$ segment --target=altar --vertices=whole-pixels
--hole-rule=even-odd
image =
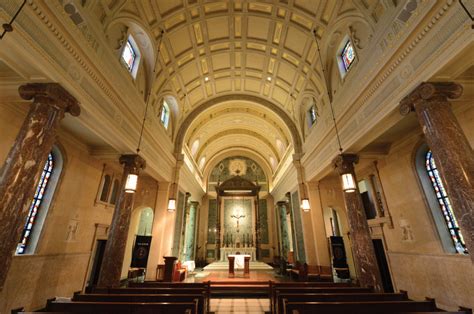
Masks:
[[[228,260],[228,256],[233,255],[234,255],[238,256],[237,252],[238,253],[242,255],[246,255],[250,256],[250,261],[254,262],[257,261],[256,255],[256,251],[255,247],[245,247],[241,248],[229,247],[223,247],[221,248],[220,249],[220,260],[221,262],[225,262]]]
[[[235,269],[243,269],[243,276],[245,277],[249,277],[250,275],[250,256],[248,255],[242,255],[238,254],[236,255],[228,255],[229,269],[228,267],[229,274],[229,278],[234,278],[235,276]]]

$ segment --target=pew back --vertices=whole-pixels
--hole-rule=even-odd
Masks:
[[[198,313],[198,301],[197,299],[192,302],[182,302],[170,303],[166,302],[148,303],[118,302],[84,302],[80,301],[72,302],[65,302],[49,301],[46,310],[50,312],[87,313],[116,314],[130,314],[134,313],[149,314],[179,314],[177,313],[193,314]]]
[[[101,302],[134,303],[160,303],[164,302],[171,303],[179,303],[194,302],[197,298],[198,302],[198,313],[204,313],[207,308],[207,299],[205,293],[199,294],[75,294],[72,300],[74,302]]]
[[[283,314],[290,314],[296,311],[300,314],[306,314],[329,313],[337,314],[348,313],[354,314],[363,313],[385,313],[383,314],[410,312],[436,312],[437,310],[434,301],[376,301],[354,302],[291,302],[287,299],[283,299]]]
[[[408,301],[407,293],[293,293],[295,292],[290,293],[277,291],[276,296],[275,313],[284,313],[283,304],[284,298],[288,302],[350,302],[373,301]]]

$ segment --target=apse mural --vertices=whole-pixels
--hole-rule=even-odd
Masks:
[[[265,174],[262,168],[253,160],[249,158],[241,156],[235,156],[233,157],[229,157],[221,161],[212,171],[209,178],[209,184],[208,191],[214,191],[216,184],[220,181],[221,183],[235,176],[239,176],[252,182],[258,181],[258,183],[261,187],[261,191],[268,191],[267,179]]]
[[[238,198],[224,199],[224,231],[225,231],[223,244],[238,244],[242,247],[245,243],[247,246],[249,242],[254,240],[252,236],[253,229],[252,200],[250,199]]]

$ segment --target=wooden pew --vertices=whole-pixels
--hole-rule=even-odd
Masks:
[[[286,292],[277,291],[275,299],[275,309],[274,313],[284,313],[283,304],[283,299],[287,300],[287,302],[348,302],[371,301],[408,301],[408,297],[406,293],[295,293],[294,291],[290,293]]]
[[[112,302],[141,303],[185,303],[194,302],[197,298],[198,302],[198,313],[204,313],[207,309],[207,298],[204,293],[198,294],[124,294],[83,294],[79,293],[73,295],[72,302]]]
[[[161,288],[97,288],[93,290],[93,293],[100,294],[170,294],[175,293],[186,294],[199,294],[203,292],[203,288],[174,288],[165,287]]]
[[[382,313],[386,314],[395,313],[426,312],[439,312],[434,301],[375,301],[353,302],[289,302],[288,299],[283,299],[283,314],[291,314],[295,311],[300,314],[334,313],[335,314],[349,313],[353,314],[364,313]]]
[[[159,288],[161,287],[182,288],[205,288],[209,286],[209,282],[195,283],[171,282],[173,283],[168,282],[152,281],[144,281],[146,282],[139,283],[133,282],[129,282],[128,287],[133,288],[142,288],[155,287]]]
[[[121,294],[149,295],[154,294],[158,295],[163,294],[193,294],[204,295],[205,299],[205,308],[209,309],[210,305],[209,303],[210,293],[208,284],[204,287],[200,285],[194,285],[179,283],[174,283],[172,284],[168,283],[163,285],[155,285],[158,287],[134,288],[95,288],[93,291],[94,294],[114,294],[123,295]]]
[[[277,291],[289,293],[356,293],[369,293],[374,291],[370,288],[364,288],[356,287],[349,283],[341,283],[319,282],[270,282],[270,297],[271,311],[275,312],[276,296]]]
[[[179,314],[177,313],[193,314],[198,313],[198,298],[192,302],[180,302],[172,303],[168,302],[150,303],[117,302],[83,302],[79,301],[71,302],[48,301],[46,311],[51,312],[85,313],[117,314],[134,314],[138,313],[145,314]]]

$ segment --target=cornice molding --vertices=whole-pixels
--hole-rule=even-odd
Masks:
[[[408,91],[419,84],[420,80],[426,79],[426,68],[428,64],[432,66],[428,59],[436,57],[445,51],[446,40],[437,39],[439,43],[431,41],[430,44],[438,44],[434,47],[420,45],[436,30],[445,37],[449,35],[449,42],[455,41],[466,31],[462,26],[467,17],[461,15],[460,10],[453,10],[454,0],[447,0],[439,9],[424,17],[423,21],[415,25],[415,30],[406,35],[409,40],[401,44],[395,55],[390,58],[391,62],[384,66],[385,71],[380,72],[360,96],[350,104],[344,104],[345,111],[335,113],[340,116],[338,124],[344,126],[339,130],[343,141],[343,147],[348,148],[363,137],[376,123],[398,108],[397,99],[401,99]],[[330,163],[330,159],[337,155],[337,145],[333,130],[330,126],[324,134],[319,135],[317,143],[308,140],[305,144],[306,149],[310,141],[314,145],[312,151],[306,151],[303,161],[308,179],[319,178],[321,174],[325,172]],[[415,68],[412,64],[414,56],[427,55]],[[445,23],[449,23],[450,27],[446,27]],[[450,55],[455,53],[450,49]],[[416,48],[417,54],[413,55]],[[329,138],[332,133],[334,138]]]

